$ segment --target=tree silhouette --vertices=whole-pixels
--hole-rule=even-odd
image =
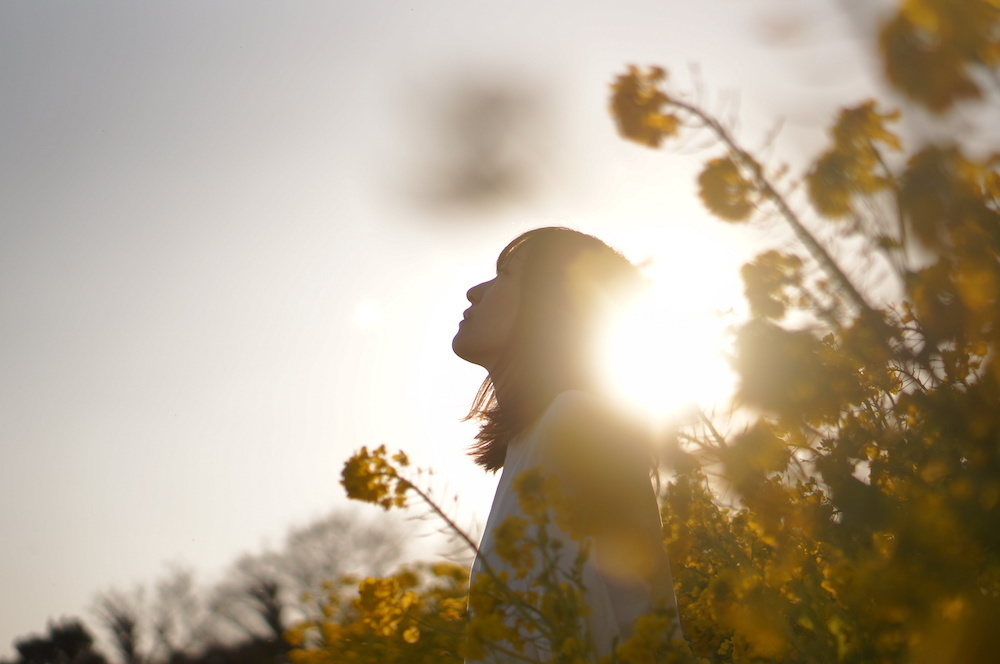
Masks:
[[[211,606],[214,614],[238,628],[244,637],[274,649],[275,654],[282,652],[284,648],[282,637],[285,627],[283,618],[285,603],[280,582],[268,556],[264,557],[244,555],[230,569],[229,578],[215,590]]]
[[[195,650],[212,639],[212,621],[205,602],[195,583],[193,570],[177,566],[164,578],[157,583],[154,603],[152,607],[152,619],[153,635],[157,659],[172,662]]]
[[[270,645],[278,652],[284,652],[283,632],[294,623],[321,615],[326,595],[325,582],[353,573],[381,575],[402,558],[409,529],[398,523],[368,522],[353,513],[337,511],[306,526],[290,529],[282,549],[241,556],[230,568],[225,578],[214,590],[209,604],[215,616],[233,626],[243,635]]]
[[[143,614],[143,592],[139,589],[130,595],[119,591],[110,591],[99,596],[95,603],[94,611],[100,622],[108,632],[113,646],[123,664],[143,664],[146,658],[141,654],[142,638],[140,631]]]
[[[121,664],[222,664],[230,662],[269,664],[282,659],[288,647],[283,635],[288,627],[302,620],[321,615],[328,596],[328,581],[349,573],[382,574],[404,554],[409,528],[393,519],[366,520],[354,512],[335,511],[304,526],[289,529],[282,548],[242,556],[233,563],[222,580],[207,589],[198,586],[190,569],[174,566],[151,587],[141,585],[128,592],[113,588],[96,596],[92,612],[105,631]],[[52,647],[47,640],[32,647]]]
[[[93,649],[93,638],[87,629],[79,620],[72,619],[49,624],[47,636],[33,636],[17,640],[14,644],[19,656],[15,664],[107,664],[106,659]]]

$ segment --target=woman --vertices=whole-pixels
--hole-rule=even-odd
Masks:
[[[649,479],[649,451],[641,431],[615,412],[606,396],[598,365],[600,345],[610,317],[643,286],[641,274],[628,260],[596,238],[565,228],[541,228],[523,234],[510,243],[498,256],[496,277],[467,291],[470,303],[452,343],[456,355],[489,371],[468,415],[483,421],[472,455],[488,471],[503,470],[472,573],[470,601],[472,634],[485,648],[472,650],[484,662],[547,660],[553,649],[584,647],[604,656],[630,635],[635,619],[655,608],[675,610],[670,572],[663,550],[657,502]],[[562,608],[572,613],[582,639],[575,639],[559,621]],[[583,603],[582,611],[571,606],[575,600]]]

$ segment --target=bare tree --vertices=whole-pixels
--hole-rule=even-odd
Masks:
[[[124,664],[144,664],[146,658],[140,652],[143,640],[140,634],[143,614],[145,592],[141,586],[129,593],[114,589],[99,595],[95,601],[93,611],[101,625],[106,629],[110,637],[112,646]]]
[[[335,579],[344,574],[362,574],[378,576],[385,574],[389,568],[400,561],[412,532],[406,523],[386,516],[376,521],[364,521],[352,512],[337,511],[307,526],[292,529],[287,536],[285,546],[280,556],[284,567],[298,592],[317,593],[321,591],[323,582]]]
[[[346,574],[381,575],[401,559],[411,532],[406,523],[386,516],[376,521],[364,521],[353,512],[336,511],[306,526],[290,530],[281,550],[244,555],[232,565],[225,580],[216,587],[211,603],[213,614],[249,637],[281,645],[283,632],[288,626],[305,618],[319,617],[325,597],[324,582],[337,580]]]
[[[92,611],[106,632],[120,664],[160,664],[187,661],[204,648],[245,644],[266,661],[281,657],[288,650],[282,635],[289,626],[304,619],[321,616],[326,597],[324,582],[337,580],[346,574],[381,575],[401,559],[411,532],[406,523],[387,515],[377,520],[364,520],[354,512],[336,511],[306,526],[290,529],[280,550],[241,555],[230,567],[223,580],[206,593],[197,588],[192,570],[174,566],[154,587],[153,593],[141,585],[130,592],[113,589],[96,597]]]
[[[152,610],[152,627],[155,651],[159,658],[169,662],[196,649],[209,638],[210,623],[207,606],[197,588],[193,571],[189,568],[177,566],[171,569],[170,573],[157,584],[155,598]]]
[[[284,605],[290,600],[281,592],[283,583],[272,552],[259,555],[244,554],[230,567],[226,579],[215,587],[210,605],[213,616],[236,628],[240,637],[265,642],[280,643],[284,627],[282,619]]]
[[[113,589],[97,596],[92,610],[110,638],[114,650],[123,664],[148,664],[154,662],[169,662],[191,653],[206,643],[210,638],[209,631],[211,627],[207,605],[196,586],[193,570],[176,565],[156,584],[151,601],[147,601],[147,588],[140,585],[130,592]]]

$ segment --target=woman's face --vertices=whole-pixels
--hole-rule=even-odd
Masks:
[[[457,333],[452,342],[453,351],[462,359],[481,366],[492,372],[506,349],[511,336],[520,301],[520,278],[525,256],[524,250],[516,251],[504,261],[495,278],[472,287],[466,294],[471,306],[465,311]]]

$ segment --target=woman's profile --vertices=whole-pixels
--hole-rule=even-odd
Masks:
[[[498,642],[481,643],[476,661],[548,661],[553,645],[544,630],[530,624],[561,608],[545,604],[545,587],[575,581],[584,607],[577,617],[591,650],[603,656],[631,634],[636,619],[655,608],[676,612],[669,567],[663,548],[659,512],[649,473],[649,454],[642,431],[610,407],[598,362],[599,346],[609,318],[618,306],[642,287],[641,273],[627,259],[596,238],[567,228],[540,228],[518,236],[498,255],[495,277],[468,290],[469,303],[451,346],[458,357],[487,369],[488,375],[476,397],[469,415],[482,421],[471,455],[485,470],[503,470],[470,579],[473,597],[485,575],[505,586],[488,604],[510,628]],[[541,492],[544,515],[540,518],[524,494],[531,478],[543,478],[556,493]],[[551,555],[523,548],[521,541],[541,537]],[[470,598],[471,620],[477,621],[476,602]]]

